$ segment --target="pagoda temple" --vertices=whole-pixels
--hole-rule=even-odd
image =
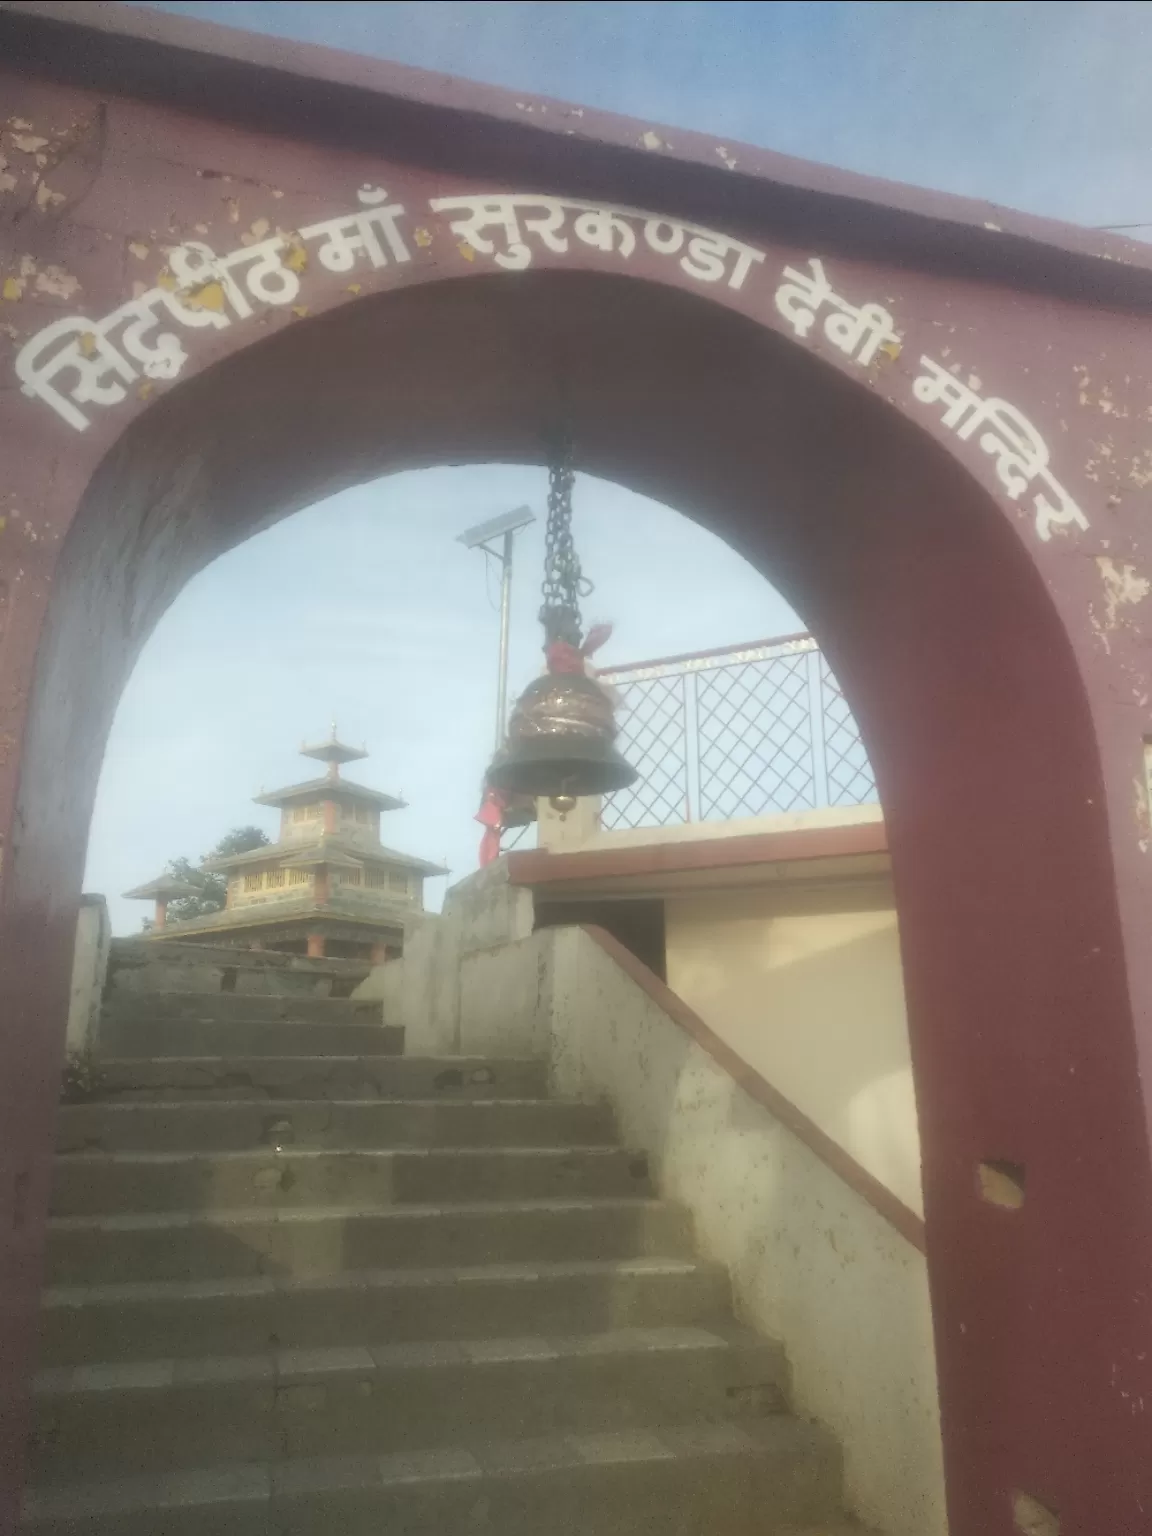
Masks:
[[[401,952],[406,924],[423,909],[424,879],[449,873],[445,867],[385,847],[380,840],[380,813],[406,808],[403,800],[342,778],[341,766],[369,755],[338,740],[334,726],[330,741],[302,748],[302,755],[326,764],[326,774],[256,797],[255,804],[279,808],[281,817],[279,841],[261,848],[211,861],[207,867],[227,875],[226,907],[220,911],[184,921],[165,920],[167,901],[175,893],[160,890],[161,880],[126,894],[157,899],[157,918],[149,937],[156,941],[174,940],[268,949],[317,957],[369,958],[376,963]]]

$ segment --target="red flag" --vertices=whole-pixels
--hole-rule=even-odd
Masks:
[[[501,835],[504,825],[504,815],[508,804],[506,796],[494,787],[488,786],[479,811],[474,819],[486,828],[480,846],[479,863],[482,868],[496,860],[500,854]]]

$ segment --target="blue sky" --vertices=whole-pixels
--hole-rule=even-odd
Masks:
[[[439,3],[264,3],[162,4],[158,9],[383,57],[714,133],[884,177],[930,185],[1089,225],[1152,221],[1152,3],[773,3]],[[451,865],[457,877],[473,868],[479,829],[470,821],[491,740],[497,628],[480,558],[452,542],[461,528],[526,501],[543,515],[544,477],[539,470],[500,466],[402,475],[343,493],[270,530],[223,558],[189,585],[157,629],[126,691],[110,740],[93,829],[86,886],[112,897],[157,873],[171,855],[198,856],[232,825],[254,819],[273,829],[272,814],[248,805],[252,795],[310,772],[293,750],[332,721],[374,755],[357,770],[367,782],[406,793],[412,808],[386,818],[386,841]],[[613,618],[618,631],[604,660],[626,660],[771,635],[799,627],[784,603],[737,555],[675,513],[601,481],[578,482],[576,533],[585,565],[598,587],[587,616]],[[521,541],[514,612],[512,686],[518,688],[536,671],[540,527]],[[121,932],[137,926],[142,909],[114,899],[114,917]]]
[[[400,61],[734,138],[863,172],[954,191],[1085,224],[1152,220],[1152,93],[1147,84],[1152,45],[1152,6],[1140,0],[1041,0],[1041,4],[978,0],[785,3],[699,0],[659,3],[529,0],[399,3],[235,0],[231,3],[175,3],[158,9]]]

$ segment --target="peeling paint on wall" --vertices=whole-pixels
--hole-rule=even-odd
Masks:
[[[41,180],[36,184],[35,201],[37,207],[42,213],[65,202],[65,193],[55,191],[48,187],[47,183]]]
[[[1106,625],[1109,630],[1117,628],[1119,610],[1124,607],[1141,603],[1152,588],[1148,579],[1138,574],[1133,565],[1118,565],[1108,556],[1096,556],[1096,563],[1104,582]]]
[[[10,142],[15,149],[24,154],[33,155],[47,148],[50,142],[48,138],[27,133],[13,133],[10,137]]]
[[[75,276],[58,265],[49,264],[36,273],[34,284],[35,291],[40,294],[65,300],[71,300],[81,289],[81,284]]]
[[[1059,1536],[1061,1526],[1059,1518],[1050,1510],[1029,1495],[1017,1492],[1013,1497],[1013,1512],[1014,1522],[1021,1536]]]

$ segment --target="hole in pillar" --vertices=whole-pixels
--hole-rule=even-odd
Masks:
[[[987,1202],[1005,1209],[1018,1210],[1023,1206],[1025,1199],[1025,1165],[1005,1160],[989,1160],[979,1164],[978,1175],[981,1197]]]
[[[1024,1536],[1059,1536],[1061,1525],[1060,1519],[1054,1512],[1026,1493],[1016,1492],[1013,1496],[1012,1504],[1014,1523],[1018,1531]]]
[[[220,992],[225,993],[235,993],[237,985],[238,971],[236,967],[225,967],[221,973]]]

